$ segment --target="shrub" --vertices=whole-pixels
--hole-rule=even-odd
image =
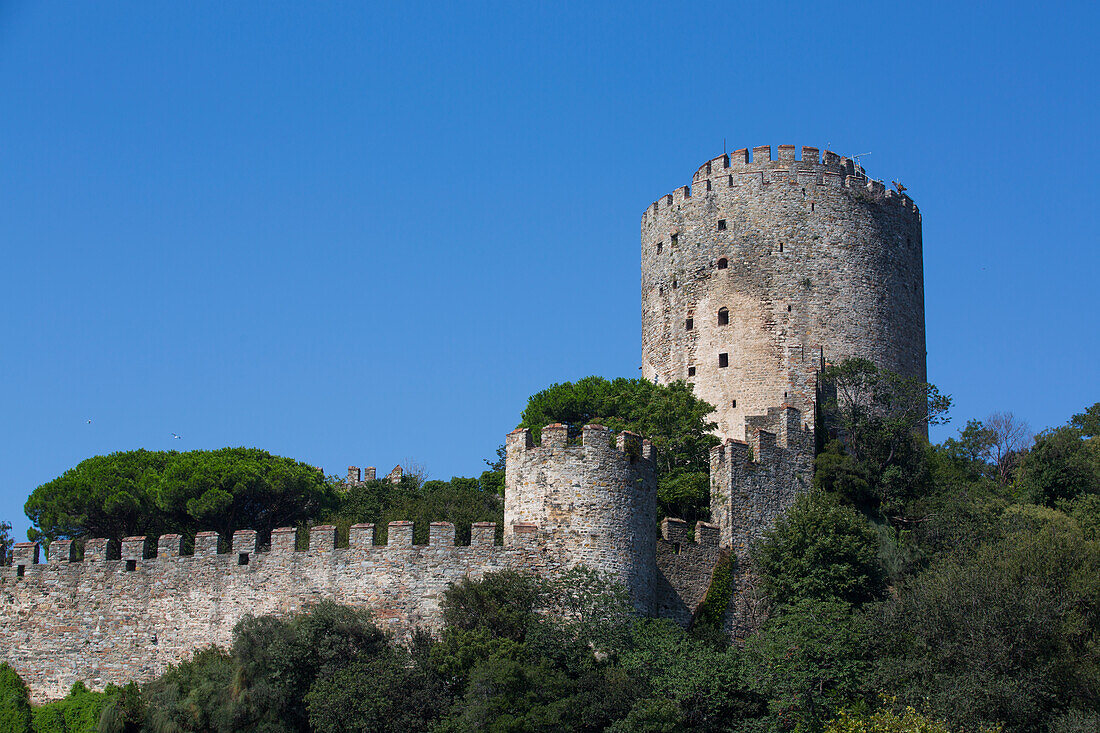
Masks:
[[[13,733],[29,733],[31,729],[31,711],[29,701],[29,694],[26,685],[12,667],[6,663],[0,663],[0,730],[9,731]]]

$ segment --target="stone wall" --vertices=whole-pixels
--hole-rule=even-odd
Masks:
[[[275,530],[269,552],[258,552],[254,531],[236,532],[230,553],[217,554],[218,538],[213,532],[197,535],[194,556],[180,556],[180,535],[163,536],[152,558],[143,537],[126,539],[120,549],[105,541],[88,541],[83,561],[73,561],[73,542],[53,542],[48,563],[38,563],[38,545],[21,542],[12,566],[0,568],[0,649],[32,689],[34,701],[63,696],[78,679],[97,690],[106,684],[150,679],[198,648],[211,644],[229,646],[234,625],[247,614],[288,614],[322,598],[373,609],[379,624],[401,634],[415,626],[438,627],[441,596],[450,582],[512,567],[546,575],[556,569],[534,543],[534,533],[514,532],[503,546],[494,544],[495,524],[475,524],[470,546],[455,546],[453,524],[432,523],[428,546],[412,545],[412,522],[390,522],[387,545],[374,546],[374,525],[354,525],[346,548],[335,548],[335,528],[322,526],[311,530],[309,551],[294,551],[294,528]]]
[[[456,546],[453,524],[432,523],[427,546],[414,545],[412,522],[390,522],[385,545],[375,545],[375,525],[353,525],[345,547],[337,547],[334,526],[312,527],[307,550],[295,551],[295,528],[273,530],[270,548],[260,553],[255,531],[238,531],[219,554],[219,535],[205,531],[194,538],[194,555],[183,556],[181,535],[163,535],[154,547],[143,537],[126,538],[121,545],[101,539],[85,540],[82,560],[74,540],[52,542],[47,563],[40,562],[40,547],[33,542],[16,545],[12,566],[0,568],[0,658],[10,662],[30,686],[35,702],[63,696],[78,679],[97,690],[109,683],[149,680],[202,646],[231,644],[233,626],[247,614],[289,614],[321,599],[372,609],[380,625],[402,635],[416,627],[437,628],[441,622],[440,603],[447,586],[466,577],[479,578],[488,572],[513,569],[548,577],[581,563],[606,572],[626,585],[638,610],[652,613],[656,581],[656,494],[653,446],[630,433],[615,436],[603,426],[584,427],[582,445],[568,446],[564,429],[547,428],[542,446],[535,446],[527,430],[509,435],[505,544],[494,545],[495,523],[474,524],[469,546]]]
[[[582,564],[615,576],[626,586],[636,610],[652,614],[656,581],[654,561],[656,534],[656,484],[653,445],[633,433],[623,432],[616,437],[603,425],[585,425],[580,445],[570,445],[565,425],[553,424],[542,428],[541,445],[535,445],[529,429],[516,429],[507,438],[505,506],[505,538],[515,532],[517,527],[536,525],[545,553],[567,565]]]
[[[899,373],[926,379],[921,216],[911,200],[868,178],[854,161],[804,146],[799,160],[794,146],[779,146],[777,160],[767,146],[737,152],[706,162],[694,175],[691,183],[652,203],[641,221],[643,376],[664,383],[683,378],[694,385],[696,395],[715,405],[719,435],[744,440],[745,418],[787,402],[808,416],[813,415],[813,368],[822,350],[831,362],[858,355]]]
[[[746,417],[749,442],[727,439],[710,451],[711,510],[712,518],[718,526],[720,546],[731,549],[743,564],[749,559],[750,549],[790,506],[799,492],[808,489],[812,484],[814,432],[802,423],[801,412],[787,404],[780,408],[774,408],[764,415]]]
[[[713,577],[714,570],[723,553],[719,548],[718,526],[703,522],[697,522],[694,537],[689,539],[688,523],[680,519],[666,518],[661,522],[661,535],[656,544],[657,583],[656,604],[656,616],[670,619],[685,627],[690,626],[700,605],[705,599]]]

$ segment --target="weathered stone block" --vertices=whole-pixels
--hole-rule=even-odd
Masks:
[[[295,550],[297,530],[292,527],[283,527],[272,530],[271,541],[271,553],[277,553],[292,552]]]
[[[194,546],[194,557],[211,557],[218,555],[219,543],[219,534],[216,532],[200,532],[196,534]]]
[[[429,546],[454,546],[455,542],[455,528],[453,524],[449,522],[431,522],[429,529]]]
[[[688,541],[688,523],[684,520],[676,518],[666,518],[661,520],[661,535],[664,540],[674,544],[682,545]]]
[[[141,536],[131,536],[123,539],[121,545],[121,554],[123,560],[133,561],[142,560],[148,557],[150,544],[147,537]]]
[[[232,539],[232,552],[238,554],[253,554],[257,552],[258,546],[257,533],[253,530],[238,530],[234,532]]]
[[[478,522],[472,524],[471,531],[471,546],[491,546],[495,544],[496,527],[496,523],[492,522]]]
[[[409,521],[396,521],[388,523],[387,544],[390,547],[411,547],[413,544],[413,522]]]
[[[335,549],[336,539],[336,530],[335,526],[329,525],[321,525],[310,528],[309,539],[309,548],[310,552],[328,552]]]
[[[182,554],[183,544],[183,536],[179,534],[166,534],[160,536],[158,540],[157,558],[174,558],[178,557]]]
[[[349,547],[355,549],[373,549],[375,538],[375,525],[372,523],[365,523],[352,525],[349,530]]]
[[[55,540],[51,542],[49,546],[48,561],[51,564],[67,563],[77,560],[77,544],[72,540]]]
[[[120,549],[117,542],[113,540],[105,538],[91,538],[84,541],[84,562],[100,562],[111,560],[118,559],[120,555]]]

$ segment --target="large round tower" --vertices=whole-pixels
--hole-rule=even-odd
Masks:
[[[859,164],[830,152],[802,146],[800,159],[794,146],[781,145],[774,160],[770,146],[739,151],[710,160],[696,171],[691,182],[654,202],[643,215],[641,225],[642,268],[643,376],[663,384],[683,378],[694,384],[695,395],[715,405],[719,435],[744,440],[746,419],[788,403],[806,416],[814,415],[815,371],[821,349],[828,361],[860,356],[894,371],[924,379],[926,373],[921,216],[911,199],[867,178]]]

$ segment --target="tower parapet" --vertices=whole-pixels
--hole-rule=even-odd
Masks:
[[[610,573],[624,583],[637,611],[651,613],[654,605],[655,569],[656,486],[654,449],[650,442],[633,433],[624,432],[615,437],[609,429],[600,425],[584,425],[581,445],[570,445],[566,425],[554,424],[542,428],[542,443],[535,445],[530,429],[517,429],[507,436],[504,544],[514,542],[519,528],[536,527],[543,549],[565,567],[581,564]]]
[[[800,411],[789,405],[769,410],[766,415],[752,416],[747,419],[746,432],[747,441],[728,439],[710,451],[711,506],[712,518],[718,526],[720,546],[730,550],[743,560],[748,559],[750,549],[790,506],[796,495],[811,486],[813,466],[814,431],[802,422]]]
[[[644,211],[641,224],[643,377],[665,384],[682,378],[692,384],[696,395],[714,405],[719,436],[740,439],[748,417],[785,402],[812,416],[815,398],[812,369],[822,348],[831,361],[860,356],[893,371],[924,380],[926,376],[921,214],[911,199],[868,177],[856,160],[807,146],[780,145],[744,149],[708,160],[693,173],[692,182],[659,199]]]

